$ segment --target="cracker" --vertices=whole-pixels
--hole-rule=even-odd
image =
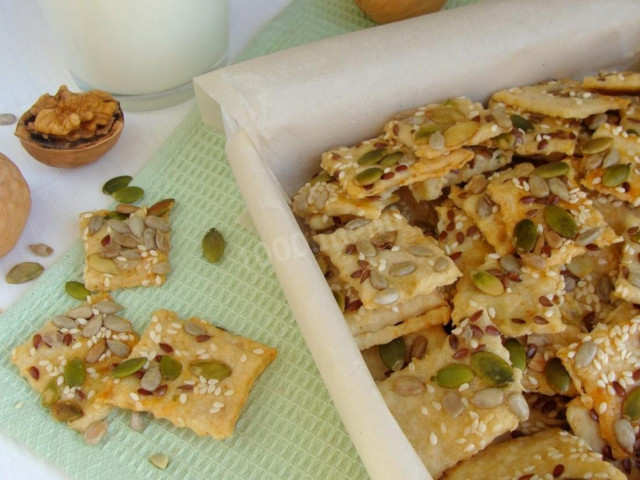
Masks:
[[[510,119],[504,112],[486,109],[479,103],[475,103],[465,97],[458,97],[439,104],[432,104],[399,114],[384,125],[385,138],[407,146],[420,158],[434,159],[454,151],[464,146],[479,145],[488,140],[511,130],[512,126]]]
[[[129,358],[146,358],[147,362],[142,369],[145,373],[159,368],[163,375],[160,385],[153,391],[145,391],[141,386],[144,378],[137,374],[111,380],[109,402],[115,406],[136,411],[146,411],[158,418],[165,418],[178,427],[187,427],[199,435],[208,435],[218,439],[232,437],[238,418],[256,379],[275,358],[278,350],[247,338],[232,334],[199,318],[180,319],[176,313],[168,310],[159,310],[153,314],[151,321]],[[203,362],[229,367],[228,375],[216,380],[216,374],[199,373],[198,364]],[[165,377],[161,366],[162,358],[167,356],[182,366],[181,371],[176,378]]]
[[[633,303],[640,304],[640,244],[638,243],[640,240],[640,222],[633,218],[627,218],[627,228],[623,235],[625,240],[622,249],[619,274],[616,279],[614,295],[618,298]]]
[[[451,259],[445,255],[433,238],[424,236],[421,229],[409,225],[404,217],[397,213],[384,213],[381,217],[362,226],[351,228],[341,228],[330,234],[320,234],[313,237],[322,252],[328,256],[339,272],[340,278],[358,292],[358,296],[365,308],[373,309],[406,301],[416,295],[427,295],[439,287],[453,283],[460,273]]]
[[[486,479],[496,480],[526,478],[557,478],[560,474],[562,478],[606,478],[614,480],[625,480],[626,476],[618,469],[603,460],[601,455],[592,451],[580,438],[560,429],[548,429],[530,436],[521,437],[487,447],[484,451],[448,471],[444,477],[448,480]]]
[[[460,149],[428,159],[416,157],[411,149],[402,145],[396,145],[387,141],[381,137],[365,141],[353,147],[337,147],[322,154],[321,167],[336,178],[344,190],[351,198],[358,199],[382,194],[390,190],[430,178],[437,178],[453,170],[461,168],[473,158],[473,153],[466,149]],[[374,155],[377,161],[371,162],[362,160],[365,155],[369,156]]]
[[[519,369],[513,369],[513,380],[501,389],[493,390],[484,381],[477,377],[457,388],[447,388],[440,386],[434,377],[441,368],[457,363],[469,365],[469,353],[481,342],[486,350],[508,361],[508,353],[502,345],[499,337],[491,335],[474,336],[468,322],[454,331],[458,343],[447,342],[439,348],[430,351],[421,359],[414,359],[408,367],[392,374],[378,386],[389,408],[418,454],[434,478],[438,478],[443,471],[460,461],[469,458],[501,434],[515,429],[521,416],[525,419],[529,410],[512,407],[522,401]],[[488,393],[495,394],[494,401],[484,404],[480,403],[480,397]],[[491,324],[485,316],[477,320],[477,325],[484,328]],[[467,352],[464,357],[460,352]]]
[[[619,111],[620,119],[620,126],[629,134],[640,136],[640,98],[636,97],[630,97],[631,102],[629,106]]]
[[[631,71],[611,72],[601,71],[596,75],[584,77],[581,84],[586,88],[606,93],[617,94],[636,94],[640,93],[640,73]]]
[[[103,401],[107,391],[107,380],[113,365],[123,360],[137,341],[137,336],[128,321],[116,315],[122,307],[105,294],[99,294],[91,297],[85,302],[63,314],[52,318],[29,339],[11,351],[11,361],[34,390],[41,395],[43,405],[51,409],[54,418],[65,422],[64,418],[54,413],[64,406],[82,416],[66,421],[70,428],[82,432],[95,423],[105,418],[113,407]],[[84,380],[79,384],[70,376],[65,376],[65,367],[73,363],[85,371]]]
[[[515,109],[554,117],[582,119],[592,115],[625,108],[629,103],[629,99],[599,94],[586,89],[578,82],[571,80],[553,80],[528,86],[516,87],[496,92],[491,97],[492,101],[502,103]]]
[[[171,236],[169,220],[171,206],[160,216],[147,214],[147,207],[140,207],[123,220],[117,219],[116,212],[103,210],[80,214],[80,227],[85,250],[84,284],[88,290],[111,291],[122,288],[141,286],[159,286],[165,283],[167,276],[171,269],[169,258]]]

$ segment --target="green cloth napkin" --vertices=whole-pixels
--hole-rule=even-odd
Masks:
[[[221,480],[309,479],[367,479],[366,471],[344,428],[299,331],[258,237],[237,220],[245,207],[225,157],[224,139],[205,126],[194,108],[132,182],[145,189],[145,205],[170,196],[177,201],[172,216],[173,244],[170,258],[174,269],[162,288],[137,288],[114,292],[114,298],[126,307],[124,314],[141,333],[155,310],[165,308],[177,311],[181,317],[199,316],[237,333],[278,348],[278,357],[256,382],[232,438],[224,441],[201,437],[186,429],[175,428],[168,422],[147,417],[147,428],[139,434],[128,427],[129,411],[114,410],[109,417],[110,426],[107,437],[97,446],[87,446],[81,435],[54,421],[40,403],[40,398],[19,375],[9,360],[11,349],[26,340],[52,316],[63,312],[78,303],[64,293],[64,282],[82,279],[83,249],[80,241],[54,266],[48,269],[16,304],[0,316],[0,429],[75,479],[148,479],[165,478]],[[246,59],[315,40],[372,26],[351,0],[294,0],[249,46],[241,59]],[[209,264],[202,257],[200,242],[205,232],[215,226],[227,239],[227,251],[219,264]],[[161,472],[150,464],[147,457],[160,451],[170,457],[169,467]],[[447,8],[471,2],[451,0]]]

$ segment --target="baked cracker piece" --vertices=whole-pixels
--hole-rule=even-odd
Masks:
[[[493,323],[502,334],[515,337],[535,333],[555,333],[563,331],[565,326],[562,320],[559,306],[564,288],[563,278],[559,273],[559,268],[539,272],[522,269],[518,272],[505,270],[496,258],[490,255],[484,264],[475,270],[466,271],[456,284],[454,296],[452,302],[454,306],[452,316],[453,324],[458,324],[464,319],[472,317],[482,310],[488,313]]]
[[[362,142],[352,147],[337,147],[322,154],[321,167],[338,180],[343,189],[351,198],[356,199],[379,195],[391,190],[430,178],[437,178],[453,170],[459,169],[473,158],[473,153],[466,149],[461,149],[429,159],[417,158],[408,146],[391,144],[381,137]]]
[[[610,110],[618,110],[626,107],[629,103],[628,99],[600,94],[589,90],[576,81],[565,79],[563,80],[554,80],[527,86],[515,87],[496,92],[491,96],[491,101],[502,103],[515,109],[554,117],[582,119],[595,114],[604,113]]]
[[[461,273],[454,263],[439,247],[436,240],[423,234],[421,229],[409,225],[405,218],[398,213],[383,213],[379,218],[366,223],[350,224],[330,234],[320,234],[313,237],[322,252],[327,255],[338,271],[340,279],[357,291],[360,300],[366,309],[373,309],[403,302],[417,295],[426,295],[434,291],[439,287],[453,283]]]
[[[600,323],[590,332],[583,335],[580,340],[558,350],[557,355],[570,375],[579,392],[583,393],[582,400],[586,406],[593,409],[598,415],[601,436],[610,445],[614,458],[620,459],[630,456],[633,452],[638,420],[630,419],[623,414],[623,402],[638,385],[638,381],[634,377],[636,372],[640,367],[640,359],[637,355],[640,344],[638,329],[640,322],[640,316],[630,317],[616,316],[612,323],[606,324]]]
[[[385,137],[393,142],[405,145],[413,151],[417,157],[433,159],[450,153],[464,146],[479,145],[496,136],[511,130],[512,126],[510,118],[500,109],[486,109],[479,103],[475,103],[465,97],[457,97],[438,104],[432,104],[413,110],[401,113],[384,125]]]
[[[511,163],[512,157],[512,152],[508,150],[502,150],[498,148],[491,149],[486,147],[478,146],[474,146],[470,148],[474,155],[473,159],[466,164],[461,169],[451,171],[443,176],[414,183],[409,186],[411,193],[417,201],[428,201],[437,199],[441,197],[445,188],[454,185],[466,182],[474,176],[478,174],[492,172],[501,168]]]
[[[627,217],[626,224],[627,228],[623,235],[624,241],[621,255],[619,273],[615,282],[615,288],[614,295],[618,298],[633,303],[640,304],[640,221],[633,217]]]
[[[530,174],[504,181],[491,181],[487,187],[487,193],[494,204],[498,206],[506,231],[506,239],[500,250],[506,250],[510,244],[513,251],[518,250],[526,266],[540,270],[565,264],[573,257],[586,251],[587,246],[603,247],[620,240],[601,215],[593,206],[587,195],[571,177],[570,163],[565,162],[552,162],[532,170]],[[527,222],[536,226],[538,233],[526,231],[518,235],[518,228]],[[524,240],[533,235],[534,243],[524,242],[529,245],[525,248],[519,242],[519,238]],[[550,170],[565,171],[565,174],[550,174]]]
[[[94,291],[110,291],[122,288],[141,286],[159,286],[165,283],[167,276],[171,269],[169,261],[170,241],[170,230],[169,215],[174,201],[168,198],[150,207],[131,207],[132,213],[123,215],[117,211],[108,211],[104,210],[81,213],[80,218],[80,227],[85,253],[84,282],[87,289]]]
[[[370,219],[378,218],[385,207],[397,201],[399,197],[391,191],[384,192],[380,195],[373,196],[360,199],[352,199],[333,178],[325,172],[323,172],[304,185],[293,198],[292,211],[313,229],[318,230],[313,228],[318,216],[334,217],[353,216]]]
[[[590,192],[589,197],[593,202],[593,206],[598,210],[607,221],[610,227],[615,231],[617,235],[622,236],[627,229],[627,222],[629,218],[633,217],[640,223],[640,209],[629,204],[611,195],[600,194],[599,192]]]
[[[503,440],[509,440],[518,436],[531,435],[540,431],[552,428],[559,428],[568,429],[568,424],[565,417],[566,406],[568,401],[567,397],[559,395],[545,395],[537,393],[530,393],[528,392],[524,394],[530,409],[530,414],[528,418],[519,424],[518,429],[510,434],[505,434]],[[498,443],[500,438],[493,443]]]
[[[104,401],[107,390],[107,381],[113,364],[120,362],[128,355],[138,338],[129,322],[118,315],[123,307],[105,294],[97,294],[63,314],[54,316],[29,339],[12,350],[11,360],[32,388],[41,395],[42,404],[51,411],[52,416],[57,420],[66,422],[70,428],[82,432],[96,422],[103,420],[113,408]]]
[[[637,97],[631,97],[631,102],[628,107],[619,111],[620,119],[620,125],[628,134],[633,135],[640,136],[640,98],[636,96]]]
[[[520,370],[510,367],[508,351],[503,347],[499,336],[488,334],[478,335],[473,332],[477,326],[483,332],[492,325],[485,314],[475,322],[473,329],[469,321],[456,328],[445,344],[436,350],[429,349],[422,359],[414,359],[408,367],[393,373],[378,385],[387,405],[432,476],[437,479],[445,470],[462,460],[467,459],[490,444],[494,439],[504,433],[515,429],[520,421],[528,417],[528,406],[521,393]],[[481,372],[490,365],[501,372],[490,381]],[[484,351],[475,351],[482,344]],[[457,374],[447,375],[456,369]],[[477,370],[473,374],[470,365]]]
[[[180,319],[174,311],[160,310],[154,313],[150,323],[128,359],[148,359],[136,373],[111,380],[109,402],[115,406],[136,411],[146,411],[159,418],[165,418],[178,427],[187,427],[199,435],[210,435],[217,439],[224,439],[232,436],[236,423],[254,382],[275,357],[278,350],[247,338],[232,334],[199,318]]]
[[[516,480],[526,478],[605,478],[612,480],[626,480],[625,474],[603,459],[599,453],[592,452],[586,443],[568,432],[554,427],[529,436],[521,437],[490,446],[469,460],[465,461],[448,471],[443,478],[449,480],[485,479],[490,480]]]
[[[588,89],[596,90],[600,92],[614,94],[636,94],[640,93],[640,73],[631,71],[613,72],[601,71],[596,75],[584,77],[581,84]]]
[[[604,137],[612,139],[596,153],[585,155],[581,165],[583,177],[581,183],[586,188],[597,191],[605,195],[609,195],[629,203],[636,207],[640,205],[640,137],[628,134],[622,126],[614,126],[608,123],[603,123],[592,135],[592,140]],[[587,148],[585,143],[583,151]]]

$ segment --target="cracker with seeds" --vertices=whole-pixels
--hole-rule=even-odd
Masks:
[[[176,313],[168,310],[159,310],[153,314],[149,325],[126,361],[119,365],[120,370],[113,370],[108,402],[119,407],[136,411],[146,411],[159,418],[165,418],[178,427],[186,427],[201,435],[208,435],[218,439],[231,438],[240,413],[257,378],[276,356],[278,350],[247,338],[233,334],[198,318],[180,319]]]
[[[633,303],[640,304],[640,222],[633,218],[628,218],[626,223],[627,228],[623,235],[625,240],[622,249],[619,273],[615,282],[615,288],[614,295],[618,298]]]
[[[112,366],[127,357],[138,338],[130,323],[119,314],[123,307],[105,294],[90,296],[87,301],[62,314],[53,317],[28,340],[11,351],[11,361],[34,390],[41,395],[42,405],[49,409],[56,420],[67,423],[70,428],[82,432],[95,423],[104,419],[113,407],[104,401],[107,391],[107,381]]]
[[[449,480],[466,480],[472,478],[480,480],[539,478],[605,478],[613,480],[625,480],[626,476],[611,464],[604,461],[599,453],[592,452],[588,445],[579,438],[559,428],[555,428],[542,431],[533,435],[513,439],[487,447],[484,451],[446,472],[443,478]]]
[[[620,126],[630,135],[640,136],[640,98],[636,96],[630,98],[631,102],[629,106],[619,111],[620,119]]]
[[[432,104],[399,114],[384,126],[385,138],[407,146],[420,158],[434,159],[451,153],[464,146],[479,145],[503,133],[510,131],[512,127],[510,118],[500,109],[486,109],[479,103],[475,103],[465,97],[458,97],[439,104]]]
[[[640,73],[631,71],[613,72],[601,71],[596,75],[588,76],[582,79],[582,84],[585,88],[611,94],[626,94],[631,95],[640,93]]]
[[[499,336],[474,334],[471,323],[467,321],[457,328],[442,347],[428,351],[422,359],[414,359],[409,366],[390,375],[388,379],[379,383],[379,388],[389,408],[430,473],[437,478],[446,470],[462,460],[468,459],[491,443],[497,437],[516,428],[519,421],[527,418],[529,411],[527,403],[521,393],[520,370],[511,368],[508,351],[503,347]],[[491,324],[485,314],[473,324],[484,332]],[[485,346],[480,351],[476,348],[481,344]],[[487,376],[489,369],[494,373]]]
[[[502,103],[517,110],[535,113],[553,117],[583,119],[595,114],[604,113],[610,110],[618,110],[624,108],[629,104],[629,100],[624,98],[600,94],[589,90],[583,87],[579,81],[567,80],[554,80],[533,85],[510,88],[496,92],[491,96],[491,101]]]
[[[453,262],[439,247],[436,240],[423,234],[422,230],[412,226],[398,213],[385,213],[379,218],[363,225],[352,228],[341,228],[330,234],[320,234],[313,237],[324,254],[328,256],[337,269],[341,280],[356,290],[359,298],[365,308],[370,309],[393,305],[407,300],[416,295],[426,295],[434,291],[439,287],[453,283],[460,274],[458,269]]]
[[[80,215],[80,226],[85,252],[84,283],[89,290],[107,291],[136,286],[159,286],[164,284],[171,269],[169,260],[170,242],[170,230],[169,215],[174,202],[169,199],[158,202],[149,208],[128,206],[127,213],[103,210],[92,212],[86,212]]]

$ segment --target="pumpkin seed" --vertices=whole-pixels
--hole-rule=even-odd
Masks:
[[[16,265],[6,274],[6,282],[9,284],[21,284],[33,280],[42,274],[44,267],[40,264],[36,262],[24,262]]]
[[[157,365],[151,365],[148,369],[144,374],[140,380],[140,386],[145,390],[152,392],[156,390],[160,385],[162,380],[162,376],[159,369]]]
[[[169,355],[164,355],[160,361],[159,366],[160,371],[164,379],[170,381],[174,380],[179,377],[182,371],[182,365],[180,362]]]
[[[559,358],[555,357],[547,361],[544,372],[547,382],[553,391],[562,395],[568,391],[570,384],[570,376]]]
[[[570,166],[566,162],[560,161],[542,165],[538,167],[533,170],[532,175],[536,175],[544,179],[548,179],[565,175],[570,171]]]
[[[435,122],[442,125],[448,126],[456,122],[460,122],[465,120],[466,118],[461,112],[454,108],[448,107],[436,107],[436,108],[429,110],[425,112],[425,116],[431,119]]]
[[[332,181],[333,177],[327,172],[323,171],[311,179],[308,183],[311,185],[313,185],[317,183],[328,183]]]
[[[132,177],[128,175],[123,175],[112,178],[106,182],[104,184],[102,188],[103,193],[111,195],[116,191],[128,186],[132,180]]]
[[[174,207],[175,203],[175,199],[171,198],[167,198],[159,201],[155,203],[147,209],[147,215],[155,216],[160,217],[170,211]]]
[[[394,392],[401,396],[414,396],[423,394],[426,390],[426,386],[424,382],[419,378],[415,376],[411,375],[404,375],[396,378],[394,382],[393,387]]]
[[[482,292],[489,295],[496,296],[501,295],[504,291],[504,286],[499,278],[485,271],[475,271],[471,273],[471,278],[474,285]]]
[[[73,298],[80,300],[86,300],[91,293],[84,285],[83,283],[76,281],[69,281],[65,283],[65,292]]]
[[[340,311],[344,313],[345,309],[346,303],[344,295],[340,292],[333,290],[332,293],[337,304],[340,310]]]
[[[144,191],[142,188],[135,186],[126,186],[117,190],[112,193],[113,198],[118,202],[123,203],[134,203],[140,199],[144,196]]]
[[[192,336],[197,336],[207,334],[207,331],[201,326],[191,321],[189,321],[184,324],[184,329],[186,333]]]
[[[13,114],[9,113],[1,113],[0,116],[0,125],[5,126],[11,125],[15,123],[17,121],[17,117]]]
[[[406,345],[403,339],[399,337],[386,344],[379,345],[378,350],[381,359],[388,368],[394,371],[400,370],[403,367],[406,354]]]
[[[487,384],[494,387],[503,387],[509,384],[513,381],[513,371],[510,365],[503,359],[499,356],[493,353],[485,351],[482,351],[472,354],[470,359],[471,363],[471,367],[474,373]]]
[[[434,377],[435,382],[442,387],[447,388],[457,388],[466,383],[468,383],[473,379],[474,374],[471,368],[466,365],[458,363],[452,363],[439,369]]]
[[[640,387],[636,387],[629,392],[624,400],[622,409],[623,415],[633,421],[637,420],[640,416]]]
[[[531,194],[538,198],[544,198],[548,196],[550,192],[550,188],[546,181],[540,176],[532,173],[528,181],[530,189]]]
[[[514,128],[519,129],[526,133],[533,130],[534,128],[533,124],[529,120],[522,116],[515,114],[511,114],[510,117]]]
[[[592,138],[584,143],[581,148],[583,155],[590,155],[599,153],[604,151],[611,147],[613,143],[613,138],[604,136],[602,137]]]
[[[51,412],[54,418],[59,421],[71,422],[80,418],[84,416],[84,413],[80,405],[73,401],[69,400],[64,400],[62,401],[58,401],[51,405]]]
[[[113,369],[111,373],[113,377],[118,378],[122,378],[132,374],[138,371],[144,366],[147,361],[146,357],[137,357],[126,360],[118,365]]]
[[[526,367],[526,351],[523,345],[518,339],[514,338],[510,338],[506,340],[504,345],[509,353],[510,362],[514,367],[524,371]]]
[[[636,441],[636,435],[634,427],[626,418],[622,418],[615,421],[613,427],[615,437],[618,442],[623,449],[628,452],[633,452]]]
[[[444,148],[445,144],[445,139],[443,135],[440,131],[435,131],[429,138],[429,146],[434,149],[437,150],[441,150]]]
[[[362,171],[355,176],[354,180],[358,185],[365,186],[373,184],[381,178],[384,173],[382,169],[376,167],[372,167]]]
[[[579,278],[583,278],[590,274],[594,270],[596,266],[596,261],[593,257],[585,256],[578,256],[571,259],[571,260],[567,265],[567,270],[574,275]]]
[[[597,352],[597,346],[594,342],[590,341],[586,341],[581,344],[577,351],[574,359],[576,368],[581,368],[585,367],[590,364],[593,359],[594,359]]]
[[[63,376],[66,384],[70,387],[76,387],[82,385],[85,379],[86,373],[86,368],[84,362],[78,358],[74,358],[65,365]]]
[[[556,205],[547,205],[544,210],[544,218],[549,227],[558,234],[565,238],[571,239],[576,236],[577,225],[572,215],[566,210]]]
[[[605,169],[602,175],[602,184],[604,187],[613,188],[618,186],[622,184],[628,180],[630,174],[631,168],[629,164],[616,164]]]
[[[192,373],[198,376],[202,376],[207,379],[212,379],[221,380],[230,376],[231,374],[231,367],[222,361],[212,360],[207,360],[205,361],[200,361],[192,363],[191,362],[190,369]]]
[[[95,422],[88,427],[83,434],[83,437],[86,443],[90,445],[96,445],[103,439],[107,432],[108,428],[108,422],[103,420],[101,421]]]
[[[212,228],[204,235],[202,242],[202,248],[204,256],[209,262],[214,263],[218,262],[222,258],[225,248],[225,240],[221,233],[216,228]]]
[[[533,250],[538,238],[538,231],[537,226],[531,219],[525,218],[517,223],[514,229],[514,245],[518,253],[527,253]]]
[[[105,258],[98,254],[92,254],[87,257],[87,263],[89,267],[101,273],[111,274],[114,275],[118,274],[119,270],[115,262],[111,259]]]
[[[499,135],[493,139],[496,145],[499,149],[504,151],[511,149],[514,138],[510,133],[504,133]]]
[[[169,457],[165,454],[160,453],[156,453],[149,456],[149,461],[152,465],[161,470],[166,469],[169,463]]]
[[[120,212],[118,211],[111,211],[106,214],[104,218],[107,220],[113,219],[120,220],[126,220],[128,217],[128,215]]]
[[[479,408],[493,408],[499,405],[503,402],[504,394],[501,388],[486,388],[476,392],[470,400],[473,405]]]
[[[404,153],[400,151],[396,151],[388,154],[382,158],[382,160],[378,163],[383,167],[390,167],[397,164],[404,155]]]
[[[479,122],[473,121],[462,121],[450,127],[443,132],[446,147],[450,148],[458,145],[463,144],[472,138],[477,133],[480,128]]]
[[[364,166],[368,166],[378,164],[387,153],[385,149],[375,149],[367,152],[360,157],[357,162],[360,165]]]
[[[422,125],[417,131],[414,136],[416,143],[426,143],[430,141],[430,137],[436,132],[441,133],[442,127],[436,124],[432,124]]]
[[[46,257],[50,256],[53,252],[53,248],[43,243],[39,243],[37,244],[32,244],[28,246],[29,250],[36,255],[42,257]]]
[[[153,265],[152,270],[154,274],[162,275],[166,275],[170,273],[171,271],[171,267],[169,263],[170,262],[160,262],[158,263]]]
[[[121,358],[126,358],[130,355],[131,351],[131,347],[127,344],[117,339],[112,338],[107,340],[107,345],[113,354]]]
[[[55,377],[50,379],[42,392],[41,396],[42,406],[48,407],[59,401],[61,397],[61,393],[59,388],[57,384],[57,380]]]

